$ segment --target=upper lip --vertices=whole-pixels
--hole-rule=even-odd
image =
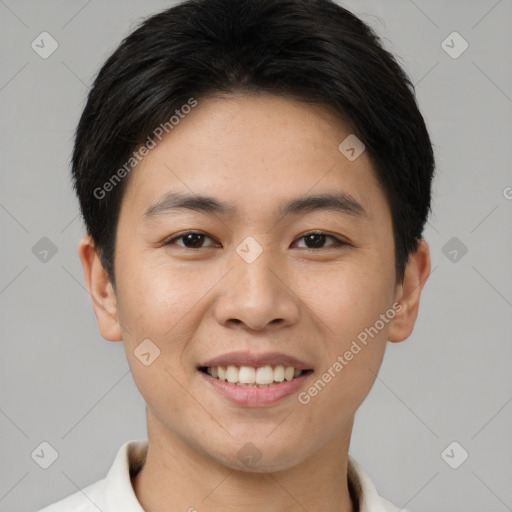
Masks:
[[[293,356],[276,352],[271,352],[263,354],[252,354],[248,352],[238,351],[221,355],[213,358],[199,365],[199,367],[208,367],[227,366],[231,365],[238,366],[247,366],[256,368],[266,366],[275,366],[280,365],[293,367],[297,369],[307,370],[313,367]]]

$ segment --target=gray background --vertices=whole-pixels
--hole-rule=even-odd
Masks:
[[[389,344],[383,367],[374,388],[356,416],[351,452],[371,476],[382,496],[411,511],[494,512],[512,510],[512,397],[510,317],[512,312],[511,231],[512,209],[512,156],[512,1],[353,0],[342,3],[376,29],[410,74],[435,145],[438,166],[432,216],[425,235],[432,249],[433,272],[425,288],[415,333],[405,343]],[[101,64],[140,18],[173,4],[165,1],[28,1],[0,0],[0,69],[1,155],[0,222],[1,233],[0,306],[2,353],[0,360],[0,511],[35,510],[104,477],[123,441],[146,437],[144,404],[132,380],[121,343],[109,343],[99,336],[77,253],[77,244],[84,231],[69,180],[69,161],[74,131],[91,81]],[[51,444],[60,456],[47,470],[41,468],[30,456],[43,440]],[[48,59],[42,59],[30,46],[42,31],[48,31],[60,46]],[[446,53],[441,43],[455,30],[469,43],[469,48],[455,60]],[[57,247],[57,253],[41,262],[32,249],[45,236]],[[444,458],[456,466],[466,449],[470,457],[457,469],[452,469],[440,455],[453,440],[460,444]],[[447,41],[454,52],[461,48],[461,40]]]

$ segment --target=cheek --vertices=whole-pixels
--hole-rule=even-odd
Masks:
[[[171,263],[168,258],[152,258],[139,256],[130,258],[125,257],[124,266],[119,268],[119,316],[123,331],[125,350],[137,384],[142,394],[150,393],[152,389],[146,389],[146,384],[153,388],[161,386],[165,389],[175,389],[178,393],[180,387],[173,377],[177,378],[180,382],[185,378],[192,358],[190,352],[195,347],[189,342],[197,336],[196,331],[201,328],[203,318],[207,313],[208,302],[205,298],[219,280],[219,272],[204,265],[200,272],[197,266]],[[151,365],[158,374],[148,371],[137,358],[144,340],[150,340],[149,346],[158,356]]]
[[[323,308],[317,309],[324,338],[323,346],[318,349],[322,351],[322,364],[310,386],[299,400],[301,404],[310,404],[313,415],[325,419],[325,414],[328,410],[334,430],[354,413],[367,396],[374,383],[383,359],[390,325],[395,312],[392,308],[391,293],[392,287],[387,286],[385,279],[377,284],[373,279],[364,284],[360,278],[355,284],[351,278],[344,277],[335,282],[340,286],[323,296]]]
[[[126,259],[125,264],[120,271],[119,287],[121,299],[119,303],[119,314],[127,331],[131,333],[135,333],[139,336],[153,337],[163,340],[169,333],[178,331],[181,321],[207,291],[210,282],[191,268],[178,265],[170,265],[168,260],[145,257],[143,253]]]
[[[308,304],[315,312],[318,319],[317,323],[324,337],[324,346],[320,348],[324,353],[322,358],[323,366],[318,372],[316,384],[304,400],[322,395],[317,404],[337,412],[332,413],[340,415],[340,422],[347,411],[355,411],[371,389],[383,359],[390,326],[395,313],[393,309],[394,287],[394,262],[392,258],[385,262],[373,255],[344,266],[315,282],[315,287],[309,286]]]
[[[123,328],[124,347],[134,381],[140,393],[150,408],[154,410],[165,410],[168,416],[179,415],[186,401],[186,394],[183,390],[185,368],[183,362],[187,344],[193,334],[190,329],[198,323],[189,321],[197,314],[198,297],[205,294],[198,281],[188,272],[174,268],[140,254],[129,255],[125,253],[123,260],[119,266],[118,279],[119,298],[118,305],[120,322]]]
[[[328,337],[339,340],[340,347],[350,339],[355,338],[364,329],[374,325],[381,315],[387,311],[392,304],[395,290],[394,283],[394,269],[391,263],[388,270],[385,265],[372,264],[370,260],[359,262],[343,262],[334,269],[327,272],[317,273],[314,277],[302,282],[299,293],[304,302],[314,311],[319,320],[319,325]],[[386,323],[386,331],[389,326]]]

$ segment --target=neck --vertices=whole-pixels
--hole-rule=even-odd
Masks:
[[[269,512],[297,512],[307,510],[321,510],[325,512],[358,512],[351,496],[347,476],[348,451],[352,426],[352,421],[341,434],[312,455],[286,470],[258,472],[242,471],[228,467],[220,463],[207,454],[195,450],[192,446],[168,431],[153,417],[148,414],[148,451],[144,466],[132,480],[133,487],[138,500],[146,512],[175,512],[180,511],[197,512],[211,512],[221,510],[228,512],[247,512],[259,509]]]

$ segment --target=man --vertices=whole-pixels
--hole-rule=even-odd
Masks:
[[[388,342],[405,341],[414,327],[422,289],[430,270],[429,248],[421,234],[429,212],[434,160],[430,139],[407,76],[364,23],[331,0],[190,0],[150,18],[128,36],[103,66],[93,86],[77,130],[73,160],[73,176],[88,234],[80,241],[79,254],[101,334],[106,340],[123,342],[135,382],[146,402],[148,440],[125,441],[107,477],[43,511],[268,511],[378,512],[398,510],[379,495],[365,472],[348,453],[355,413],[374,384]]]

